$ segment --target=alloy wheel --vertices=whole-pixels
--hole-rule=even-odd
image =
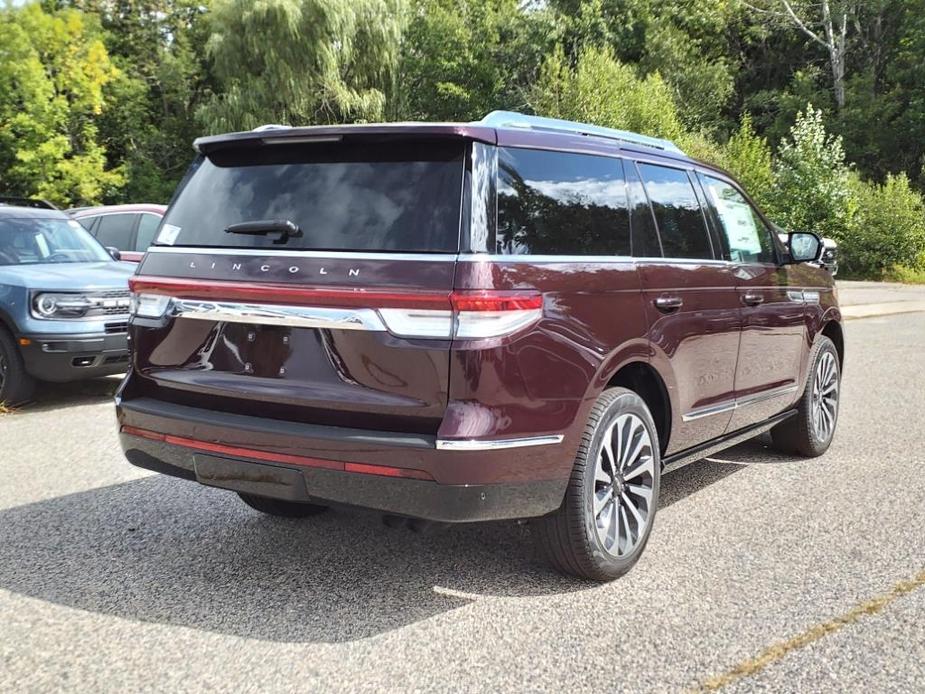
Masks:
[[[655,479],[654,458],[651,437],[642,420],[634,414],[623,414],[616,418],[605,432],[602,445],[596,462],[592,506],[597,536],[605,551],[614,556],[627,556],[635,549],[645,535],[653,514],[652,502]]]
[[[812,422],[815,435],[820,441],[825,442],[829,440],[834,432],[837,416],[839,387],[838,368],[835,356],[828,351],[823,353],[816,367],[813,380],[812,393]]]

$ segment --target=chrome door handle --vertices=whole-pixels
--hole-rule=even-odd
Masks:
[[[653,303],[658,310],[666,313],[675,311],[679,309],[683,306],[683,301],[680,297],[668,296],[667,297],[663,296],[655,299]]]
[[[755,306],[760,304],[764,302],[764,297],[762,294],[749,292],[744,294],[742,299],[745,304],[751,306]]]

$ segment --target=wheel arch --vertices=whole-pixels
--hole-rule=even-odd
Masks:
[[[834,344],[838,355],[839,362],[839,366],[843,371],[845,358],[844,333],[841,324],[836,320],[830,320],[824,324],[820,334],[830,338]]]
[[[633,391],[643,399],[651,413],[657,429],[660,449],[662,453],[666,452],[670,437],[672,422],[672,412],[671,403],[666,384],[658,372],[650,363],[642,361],[632,361],[621,366],[610,378],[607,383],[607,387],[623,387]]]

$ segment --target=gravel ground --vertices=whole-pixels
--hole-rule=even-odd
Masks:
[[[913,580],[925,567],[925,455],[921,448],[925,426],[925,313],[851,321],[839,433],[827,456],[809,463],[781,456],[755,441],[666,476],[655,530],[641,563],[624,579],[604,586],[581,583],[553,574],[533,555],[528,527],[506,524],[465,527],[424,535],[384,527],[375,516],[336,512],[302,522],[261,517],[228,493],[136,470],[123,461],[118,450],[108,380],[55,389],[32,407],[0,418],[3,482],[0,495],[0,691],[501,691],[687,691],[754,659],[775,643],[786,643],[890,592],[899,582]],[[732,691],[925,691],[925,586],[919,585],[875,612],[771,660],[748,676],[728,683]]]

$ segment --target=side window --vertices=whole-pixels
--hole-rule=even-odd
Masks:
[[[665,258],[713,259],[713,255],[703,214],[692,184],[686,171],[662,166],[640,163],[639,168],[655,216]]]
[[[632,256],[637,257],[661,257],[662,253],[655,227],[650,205],[634,162],[628,161],[624,163],[625,167],[630,210],[632,234]]]
[[[79,223],[92,234],[95,236],[95,232],[94,228],[97,223],[99,219],[98,215],[93,217],[85,217],[75,220]]]
[[[769,231],[758,214],[741,193],[729,183],[710,176],[700,175],[710,203],[714,210],[729,250],[731,260],[735,262],[760,263],[769,263],[774,262],[775,257]]]
[[[495,251],[502,254],[597,255],[630,255],[630,232],[622,163],[619,159],[597,156],[512,148],[503,148],[499,152],[498,191],[498,221]]]
[[[134,250],[136,251],[143,252],[152,244],[157,230],[160,224],[161,218],[152,214],[142,214],[138,226]]]
[[[114,247],[120,250],[129,250],[132,232],[136,214],[121,214],[101,215],[96,231],[97,238],[102,245],[108,247]]]

